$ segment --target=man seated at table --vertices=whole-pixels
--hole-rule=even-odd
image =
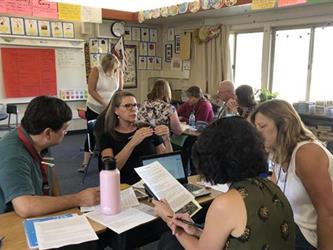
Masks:
[[[90,188],[75,194],[70,195],[58,196],[60,194],[54,169],[48,168],[49,166],[42,161],[43,153],[48,148],[61,142],[66,134],[72,118],[72,114],[71,110],[65,102],[55,97],[40,96],[33,99],[28,106],[21,122],[21,126],[7,134],[0,142],[0,213],[8,212],[14,210],[20,217],[27,217],[38,216],[63,210],[79,206],[91,206],[99,203],[99,188]]]
[[[209,123],[213,120],[214,114],[213,112],[211,103],[204,97],[202,91],[199,87],[195,86],[191,86],[190,88],[186,90],[186,94],[188,99],[187,102],[183,103],[177,110],[178,115],[181,121],[186,121],[187,123],[190,116],[192,112],[193,113],[194,113],[196,121],[204,121]]]
[[[228,116],[234,116],[233,111],[229,108],[227,104],[234,106],[236,105],[236,97],[235,90],[234,86],[232,82],[228,80],[224,80],[224,81],[218,83],[218,91],[217,95],[218,97],[222,102],[221,106],[217,112],[215,119],[219,119]]]

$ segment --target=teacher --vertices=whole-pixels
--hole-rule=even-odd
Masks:
[[[91,71],[88,78],[88,96],[86,106],[87,106],[86,115],[87,122],[91,120],[97,119],[98,115],[102,112],[109,103],[115,91],[123,89],[124,80],[120,62],[116,56],[112,54],[108,54],[103,57],[100,66],[94,67]],[[87,137],[86,137],[84,148],[84,157],[83,162],[81,166],[78,170],[78,172],[85,172],[90,156]],[[92,150],[95,145],[95,139],[93,134],[90,134],[90,144]]]

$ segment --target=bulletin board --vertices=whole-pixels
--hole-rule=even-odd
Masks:
[[[0,37],[0,103],[23,103],[28,102],[36,96],[41,95],[46,95],[59,96],[60,90],[83,90],[87,88],[86,71],[84,49],[84,41],[48,40],[19,38],[9,39]]]

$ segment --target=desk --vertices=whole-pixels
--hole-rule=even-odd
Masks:
[[[140,246],[154,241],[158,239],[161,233],[167,230],[165,223],[159,219],[153,221],[139,226],[119,235],[112,232],[110,234],[112,238],[110,240],[115,249],[126,249],[135,245]],[[3,241],[1,250],[21,250],[28,249],[22,221],[24,220],[13,212],[0,214],[0,236],[4,236],[6,237]],[[221,193],[211,189],[212,193],[210,195],[198,198],[197,201],[202,205],[208,206],[212,200]],[[89,221],[96,233],[100,234],[107,231],[106,227],[94,221],[90,220]],[[75,208],[56,213],[54,214],[80,213],[79,209]],[[192,183],[197,177],[190,177]],[[159,229],[159,232],[154,230]],[[140,237],[138,234],[140,231]]]

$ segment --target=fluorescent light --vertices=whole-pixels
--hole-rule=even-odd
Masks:
[[[141,10],[148,10],[153,9],[170,6],[187,2],[192,2],[195,0],[47,0],[53,2],[66,3],[71,4],[75,4],[92,7],[109,9],[132,12],[137,12]]]

